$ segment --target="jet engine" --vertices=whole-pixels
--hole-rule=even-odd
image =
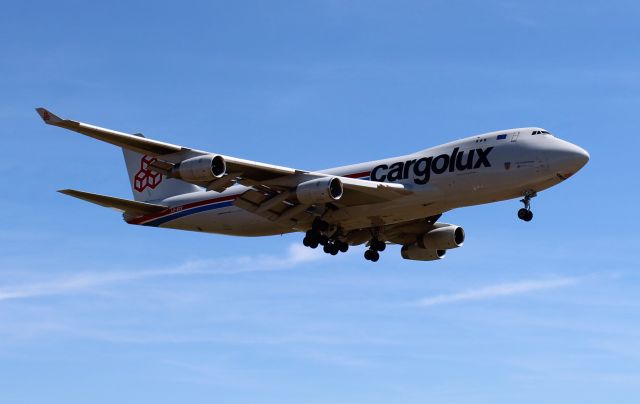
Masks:
[[[299,202],[303,204],[315,204],[332,202],[340,199],[343,194],[343,185],[339,178],[333,177],[324,177],[300,183],[296,188],[295,194]]]
[[[465,237],[464,231],[462,227],[454,225],[444,225],[446,226],[434,228],[418,238],[417,243],[418,247],[425,249],[442,250],[450,249],[459,247],[463,245]]]
[[[401,253],[402,258],[410,260],[427,261],[439,260],[445,257],[446,253],[446,249],[434,249],[422,248],[416,244],[402,246]]]
[[[226,172],[226,163],[223,157],[218,155],[209,154],[201,156],[194,157],[184,160],[172,169],[172,174],[176,177],[189,182],[210,182],[223,176]]]

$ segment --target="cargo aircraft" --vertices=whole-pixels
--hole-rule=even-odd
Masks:
[[[122,148],[133,194],[133,200],[68,189],[59,192],[99,205],[121,211],[126,222],[130,224],[240,236],[264,236],[304,231],[303,245],[312,248],[322,247],[330,255],[348,251],[349,246],[366,244],[365,259],[375,262],[388,243],[401,245],[401,255],[404,259],[427,261],[443,259],[447,250],[463,246],[465,233],[462,227],[438,221],[443,213],[457,208],[519,198],[524,205],[517,213],[518,218],[527,222],[532,219],[531,200],[539,192],[566,180],[587,163],[589,155],[585,150],[536,127],[503,130],[469,137],[406,155],[319,171],[310,171],[268,164],[194,149],[147,138],[140,134],[128,134],[59,117],[43,108],[36,108],[45,123],[77,132]]]

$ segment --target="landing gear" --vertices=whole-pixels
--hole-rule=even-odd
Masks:
[[[313,249],[317,248],[319,244],[320,245],[326,246],[328,242],[328,237],[321,233],[329,229],[329,224],[326,222],[318,218],[316,218],[312,224],[311,230],[307,231],[302,244]]]
[[[312,224],[312,228],[308,231],[307,231],[303,240],[303,244],[306,246],[314,249],[321,245],[323,246],[323,251],[328,254],[336,255],[340,252],[348,252],[349,244],[339,239],[339,231],[337,231],[330,237],[322,233],[330,230],[330,225],[326,222],[318,218],[316,218]]]
[[[315,218],[312,224],[312,230],[318,231],[319,232],[323,232],[328,230],[330,226],[327,222],[319,218]]]
[[[347,243],[336,238],[329,238],[323,246],[323,250],[324,252],[332,255],[336,255],[340,252],[347,252],[349,247]]]
[[[323,236],[312,231],[308,231],[305,236],[303,240],[303,245],[307,247],[309,247],[313,249],[317,248],[320,243],[321,245],[321,237]]]
[[[373,262],[377,262],[379,259],[379,254],[377,251],[370,249],[369,249],[365,251],[364,256],[365,259]]]
[[[524,198],[520,202],[524,203],[524,208],[518,209],[518,218],[524,221],[528,222],[533,219],[533,214],[531,210],[530,202],[533,197],[537,196],[536,192],[531,190],[525,191]]]
[[[365,251],[364,256],[365,259],[374,262],[378,261],[380,257],[379,252],[386,250],[386,242],[381,241],[376,237],[370,241],[369,245],[369,249]]]
[[[326,253],[333,255],[338,255],[336,254],[340,251],[335,243],[328,243],[324,245],[323,250]]]
[[[373,250],[379,251],[381,252],[385,250],[386,248],[386,243],[383,242],[377,239],[372,239],[370,243],[370,248]]]

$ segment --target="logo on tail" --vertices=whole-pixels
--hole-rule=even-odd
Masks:
[[[134,180],[134,189],[139,192],[143,192],[146,188],[155,189],[162,181],[163,177],[160,173],[153,171],[149,166],[156,161],[156,158],[145,155],[141,158],[140,165],[140,170],[136,174]]]

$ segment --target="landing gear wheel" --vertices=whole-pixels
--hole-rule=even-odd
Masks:
[[[371,261],[373,262],[377,262],[378,261],[380,257],[378,252],[377,251],[373,251],[373,253],[371,257]]]
[[[321,235],[317,232],[313,230],[308,230],[310,231],[307,231],[305,236],[303,239],[303,245],[314,249],[317,248],[318,244],[319,244]]]
[[[518,212],[518,218],[526,222],[528,222],[532,220],[533,218],[533,212],[524,208],[521,208]]]
[[[340,252],[345,253],[348,251],[349,247],[348,243],[344,242],[340,242],[338,246],[338,248]]]
[[[371,260],[372,256],[373,250],[366,250],[364,254],[364,258],[369,261]]]
[[[325,253],[333,255],[337,255],[337,254],[339,251],[338,247],[336,244],[332,243],[328,243],[324,245],[323,250]]]
[[[527,217],[529,212],[527,209],[523,208],[519,209],[517,214],[519,219],[524,220],[526,220]]]
[[[379,254],[377,251],[369,249],[370,250],[366,250],[364,254],[365,259],[373,262],[377,262],[379,259]]]

